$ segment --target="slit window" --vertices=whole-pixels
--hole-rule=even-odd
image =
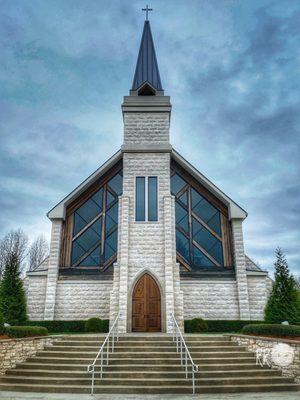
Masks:
[[[150,176],[148,177],[136,177],[136,190],[135,209],[136,221],[145,221],[143,222],[152,221],[158,221],[158,190],[157,177]]]

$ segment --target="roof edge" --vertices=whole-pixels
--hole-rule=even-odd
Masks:
[[[205,187],[217,197],[221,201],[228,206],[229,212],[229,219],[245,219],[248,215],[248,213],[228,196],[205,176],[199,171],[183,157],[173,148],[171,155],[174,160],[180,165],[186,169],[192,176],[201,182],[201,184]]]
[[[122,153],[121,148],[111,157],[87,178],[71,192],[65,197],[57,204],[47,213],[47,217],[51,220],[58,219],[64,219],[65,217],[66,206],[83,192],[102,175],[121,159],[122,159]]]

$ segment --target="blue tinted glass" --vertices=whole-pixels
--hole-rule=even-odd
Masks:
[[[95,250],[88,256],[82,261],[80,262],[79,266],[99,266],[100,264],[100,246],[97,246]]]
[[[179,225],[187,232],[189,231],[188,220],[188,212],[181,206],[176,202],[175,205],[175,209],[176,223]]]
[[[145,178],[143,177],[137,177],[136,180],[136,221],[145,221]]]
[[[189,241],[180,231],[176,230],[176,248],[179,253],[183,258],[187,260],[187,262],[190,262],[189,242]]]
[[[188,201],[187,196],[187,192],[184,192],[179,198],[179,199],[183,204],[187,205]]]
[[[89,250],[98,242],[100,242],[101,234],[102,217],[95,222],[82,234],[73,242],[72,251],[72,264],[74,263]]]
[[[221,237],[222,235],[221,230],[220,213],[218,210],[215,215],[208,221],[207,222],[207,223],[210,227],[212,229]]]
[[[118,204],[117,202],[114,206],[109,209],[106,213],[106,226],[105,228],[107,234],[111,229],[117,225],[118,221]]]
[[[186,184],[186,183],[179,175],[175,174],[171,177],[171,190],[172,194],[176,195]]]
[[[102,203],[103,189],[101,189],[89,199],[80,207],[74,212],[74,222],[73,235],[76,235],[80,230],[97,216],[102,210]]]
[[[210,267],[215,266],[210,259],[209,259],[195,246],[193,246],[194,264],[193,262],[194,267]]]
[[[220,220],[219,211],[214,207],[205,199],[197,192],[193,189],[191,190],[192,196],[192,208],[193,212],[197,214],[200,218],[219,234],[220,230],[221,230],[220,225]],[[212,221],[211,223],[209,222]]]
[[[122,187],[123,183],[122,172],[120,172],[111,179],[108,183],[109,187],[113,189],[113,190],[118,196],[122,194]]]
[[[113,202],[116,200],[116,196],[115,198],[107,189],[106,194],[106,205],[107,207]]]
[[[222,249],[222,245],[220,241],[213,235],[203,226],[202,226],[194,217],[192,221],[193,235],[193,239],[216,260],[219,264],[223,263]]]
[[[158,209],[157,188],[157,177],[149,177],[148,180],[148,221],[157,221],[158,217],[158,212],[157,207]]]
[[[105,262],[117,252],[117,231],[114,231],[110,236],[106,238],[105,245]]]

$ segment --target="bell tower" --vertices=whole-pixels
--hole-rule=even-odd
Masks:
[[[114,283],[111,299],[110,319],[112,322],[117,311],[121,312],[121,328],[123,332],[140,331],[160,331],[171,332],[171,312],[176,316],[178,323],[183,324],[183,303],[179,277],[179,266],[176,262],[175,223],[175,203],[170,191],[170,165],[172,148],[169,134],[171,111],[170,97],[164,95],[149,20],[145,19],[132,87],[128,96],[124,96],[122,107],[124,126],[124,138],[122,147],[123,159],[123,192],[119,204],[119,238],[118,259],[114,269]],[[155,297],[160,297],[160,309],[156,309],[158,303],[151,302],[151,295],[148,305],[146,300],[140,303],[132,298],[138,284],[153,280],[158,291]],[[146,280],[142,278],[145,274],[150,277]]]

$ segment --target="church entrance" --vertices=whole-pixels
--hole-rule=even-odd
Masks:
[[[149,274],[145,273],[137,282],[134,288],[132,298],[132,332],[161,332],[161,297],[159,288],[156,282]]]

